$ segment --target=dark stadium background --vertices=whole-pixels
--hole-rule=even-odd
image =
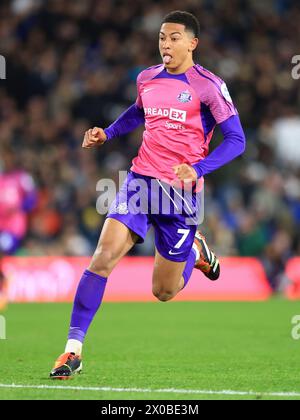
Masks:
[[[0,0],[0,56],[6,60],[6,80],[0,80],[0,174],[8,150],[12,150],[15,167],[32,175],[36,186],[35,205],[28,217],[28,230],[13,257],[0,255],[0,399],[96,399],[100,410],[100,400],[113,399],[204,399],[300,399],[299,359],[300,327],[299,305],[300,289],[300,71],[300,0]],[[151,285],[153,238],[151,233],[143,246],[136,246],[131,254],[142,257],[125,259],[110,276],[103,305],[90,328],[84,348],[84,373],[61,387],[50,381],[49,374],[55,359],[63,351],[70,319],[71,303],[81,274],[95,248],[105,218],[96,212],[97,182],[104,178],[118,179],[118,170],[127,170],[141,143],[142,129],[95,150],[81,150],[84,131],[94,125],[106,127],[136,99],[136,76],[143,69],[161,62],[158,52],[158,30],[163,16],[175,9],[184,9],[195,14],[202,24],[197,62],[225,79],[239,112],[247,138],[247,152],[225,167],[206,177],[204,232],[210,247],[221,257],[221,276],[218,282],[209,282],[196,269],[187,288],[171,303],[152,302]],[[211,150],[221,142],[220,132],[216,130]],[[265,277],[263,267],[275,294],[273,298]]]
[[[163,16],[171,10],[184,8],[196,14],[201,24],[200,46],[197,61],[226,80],[239,112],[247,137],[248,144],[246,153],[234,162],[206,178],[205,222],[203,229],[212,248],[220,255],[254,256],[261,258],[274,289],[279,289],[284,281],[283,270],[288,258],[300,253],[300,158],[299,145],[300,119],[300,81],[291,77],[293,56],[300,53],[300,9],[298,0],[238,0],[134,1],[102,0],[98,1],[38,0],[0,1],[0,52],[7,60],[7,80],[0,80],[0,147],[12,145],[19,166],[33,175],[38,191],[38,202],[30,217],[29,230],[16,255],[90,255],[94,250],[104,218],[96,213],[96,182],[103,177],[117,178],[117,171],[129,169],[131,160],[136,154],[141,142],[141,129],[96,151],[82,151],[81,144],[84,130],[95,125],[105,127],[135,100],[136,92],[135,82],[137,74],[146,67],[159,63],[157,31]],[[153,252],[152,234],[143,246],[135,247],[132,254],[150,256]],[[211,147],[218,144],[220,137],[217,131]]]

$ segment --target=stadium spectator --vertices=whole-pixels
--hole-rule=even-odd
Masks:
[[[34,183],[32,177],[24,171],[20,170],[12,150],[7,148],[1,148],[0,161],[0,251],[0,308],[4,306],[5,299],[4,295],[5,291],[5,279],[1,269],[1,260],[4,255],[10,255],[15,253],[27,233],[28,227],[28,214],[34,207],[36,199],[36,193]]]

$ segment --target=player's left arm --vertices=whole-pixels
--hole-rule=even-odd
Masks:
[[[209,82],[208,87],[205,91],[204,95],[199,99],[207,105],[217,125],[219,125],[223,135],[223,141],[215,150],[202,160],[192,165],[185,164],[179,165],[173,168],[178,178],[182,180],[187,179],[195,181],[195,180],[216,170],[227,164],[240,155],[244,153],[246,146],[246,138],[236,109],[233,103],[225,83],[221,81],[220,85]]]
[[[234,115],[229,118],[220,124],[219,123],[223,136],[223,141],[214,151],[201,161],[191,166],[195,169],[198,178],[208,174],[218,169],[227,164],[234,159],[244,153],[246,146],[246,140],[244,132],[238,115]]]

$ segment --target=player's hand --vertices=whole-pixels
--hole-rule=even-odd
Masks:
[[[85,134],[83,142],[82,147],[87,149],[96,146],[102,146],[107,139],[107,136],[102,128],[95,127],[92,129],[90,129],[85,132]]]
[[[179,180],[185,182],[192,182],[197,181],[197,177],[198,178],[196,170],[191,166],[187,164],[181,164],[173,167],[173,169]]]

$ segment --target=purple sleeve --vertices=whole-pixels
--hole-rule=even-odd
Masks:
[[[126,134],[132,131],[145,122],[144,113],[143,109],[138,107],[136,103],[129,108],[113,123],[109,127],[104,130],[107,136],[107,141],[112,139]]]
[[[22,171],[19,175],[19,181],[22,192],[23,193],[22,210],[28,213],[34,209],[37,203],[38,199],[38,193],[33,179],[32,176],[27,173]]]
[[[22,205],[22,209],[27,213],[33,210],[35,207],[37,203],[38,199],[37,192],[35,191],[33,191],[25,197],[23,202]]]
[[[224,138],[222,143],[210,154],[204,159],[197,163],[192,166],[196,171],[199,178],[212,172],[218,169],[231,161],[244,152],[246,147],[246,142],[245,135],[239,118],[237,115],[231,117],[222,123],[220,125],[221,130]]]

